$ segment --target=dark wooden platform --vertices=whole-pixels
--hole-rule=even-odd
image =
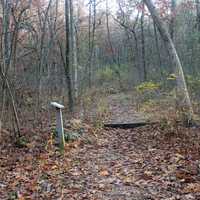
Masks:
[[[153,124],[154,123],[144,122],[138,122],[134,123],[135,122],[131,123],[105,123],[104,126],[106,128],[116,128],[127,129],[140,127]]]

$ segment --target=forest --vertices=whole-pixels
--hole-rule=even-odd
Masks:
[[[200,200],[200,10],[200,0],[0,0],[0,200],[148,200]]]

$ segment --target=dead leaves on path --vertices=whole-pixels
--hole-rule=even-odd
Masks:
[[[200,193],[200,183],[190,183],[184,187],[183,192],[184,193]]]
[[[103,170],[99,172],[100,176],[109,176],[110,173],[106,170]]]
[[[189,135],[182,137],[178,135],[167,138],[160,128],[161,127],[147,127],[131,130],[115,130],[113,129],[103,130],[95,137],[91,134],[90,138],[94,137],[92,142],[88,142],[84,139],[66,145],[66,151],[65,155],[61,155],[53,144],[47,143],[51,136],[46,133],[34,135],[34,140],[30,139],[26,148],[19,149],[12,147],[1,149],[2,154],[0,156],[1,161],[0,166],[0,196],[4,199],[11,198],[20,200],[27,199],[71,199],[77,200],[81,199],[102,200],[129,199],[134,198],[138,200],[151,199],[176,199],[187,200],[190,196],[190,199],[198,199],[200,195],[200,186],[199,161],[200,159],[198,143],[200,141],[198,137],[199,130],[187,130]],[[79,127],[80,123],[77,121],[73,127]]]

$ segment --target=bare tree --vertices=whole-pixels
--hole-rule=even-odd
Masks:
[[[72,69],[74,73],[74,85],[73,83],[74,90],[74,95],[76,100],[78,96],[78,69],[77,52],[77,43],[76,36],[75,25],[74,8],[73,0],[69,0],[70,6],[70,36],[71,40],[70,38],[71,44],[71,54],[72,58],[71,61],[72,65]]]
[[[141,56],[142,61],[143,77],[143,81],[146,81],[147,79],[147,72],[146,67],[145,48],[145,42],[144,27],[144,3],[142,3],[142,8],[141,23],[141,41],[142,53],[141,51],[142,57]]]
[[[142,81],[143,79],[141,70],[142,70],[140,66],[140,62],[138,58],[140,57],[139,48],[139,42],[138,40],[136,28],[138,24],[139,16],[139,11],[138,13],[135,20],[134,24],[128,24],[125,19],[125,14],[122,8],[121,7],[120,3],[118,2],[119,7],[120,11],[122,14],[122,19],[117,19],[114,15],[113,18],[120,26],[124,28],[128,35],[131,34],[131,40],[133,37],[134,41],[130,41],[134,44],[135,48],[135,53],[133,49],[133,52],[132,52],[134,56],[134,67],[136,67],[138,69],[139,73],[139,80]]]
[[[72,113],[74,110],[73,91],[72,93],[72,82],[70,68],[70,31],[70,25],[69,12],[70,14],[69,8],[70,10],[69,0],[65,0],[65,37],[66,41],[65,52],[65,61],[64,65],[66,80],[68,92],[68,99],[69,111]]]
[[[96,26],[96,0],[91,0],[89,3],[89,7],[88,30],[89,41],[88,42],[89,55],[88,66],[88,74],[89,86],[91,89],[92,81],[92,65],[93,61],[94,47]]]
[[[156,23],[153,23],[154,27],[154,34],[155,38],[156,48],[158,56],[158,61],[159,67],[161,78],[162,80],[164,77],[164,75],[162,67],[161,52],[160,53],[159,43],[158,39],[157,28],[155,24]]]
[[[171,0],[171,13],[170,28],[170,35],[172,40],[174,40],[174,34],[175,22],[175,18],[176,4],[176,0]]]

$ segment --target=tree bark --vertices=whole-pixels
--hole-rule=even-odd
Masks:
[[[141,18],[141,42],[142,50],[141,54],[142,52],[142,55],[141,59],[142,57],[142,61],[143,77],[143,81],[146,81],[147,79],[147,72],[146,67],[145,52],[145,43],[144,28],[144,3],[143,6]]]
[[[175,21],[175,14],[176,4],[176,0],[171,0],[171,13],[170,28],[170,35],[173,42],[174,39],[174,35]]]
[[[177,103],[179,111],[181,111],[185,116],[189,123],[192,119],[193,114],[193,110],[190,98],[185,80],[183,69],[180,60],[173,42],[169,34],[165,25],[160,18],[153,4],[152,0],[143,0],[146,5],[157,27],[169,53],[173,64],[174,64],[174,68],[176,76],[177,88]]]
[[[69,25],[70,21],[69,20],[69,0],[65,0],[65,34],[66,38],[65,55],[65,67],[64,65],[66,80],[68,91],[68,102],[69,110],[72,114],[74,110],[74,103],[73,99],[72,84],[70,68],[70,57],[69,59],[70,53],[70,42]]]
[[[89,84],[89,88],[91,88],[92,84],[92,66],[94,50],[94,43],[96,28],[96,0],[89,2],[89,19],[88,23],[89,23],[88,29],[89,35],[89,41],[88,45],[89,49],[89,53],[88,68],[88,76]],[[93,17],[92,15],[93,12]]]
[[[164,77],[164,73],[162,67],[162,63],[160,51],[158,37],[157,31],[155,23],[154,24],[154,34],[155,38],[156,48],[158,56],[158,61],[159,67],[161,78],[162,80]]]
[[[77,55],[77,46],[75,27],[74,13],[73,9],[74,11],[73,4],[73,0],[69,0],[70,6],[70,30],[71,46],[72,65],[72,69],[74,73],[74,85],[73,83],[74,91],[74,96],[76,100],[78,96],[78,70],[77,72],[78,68]]]

